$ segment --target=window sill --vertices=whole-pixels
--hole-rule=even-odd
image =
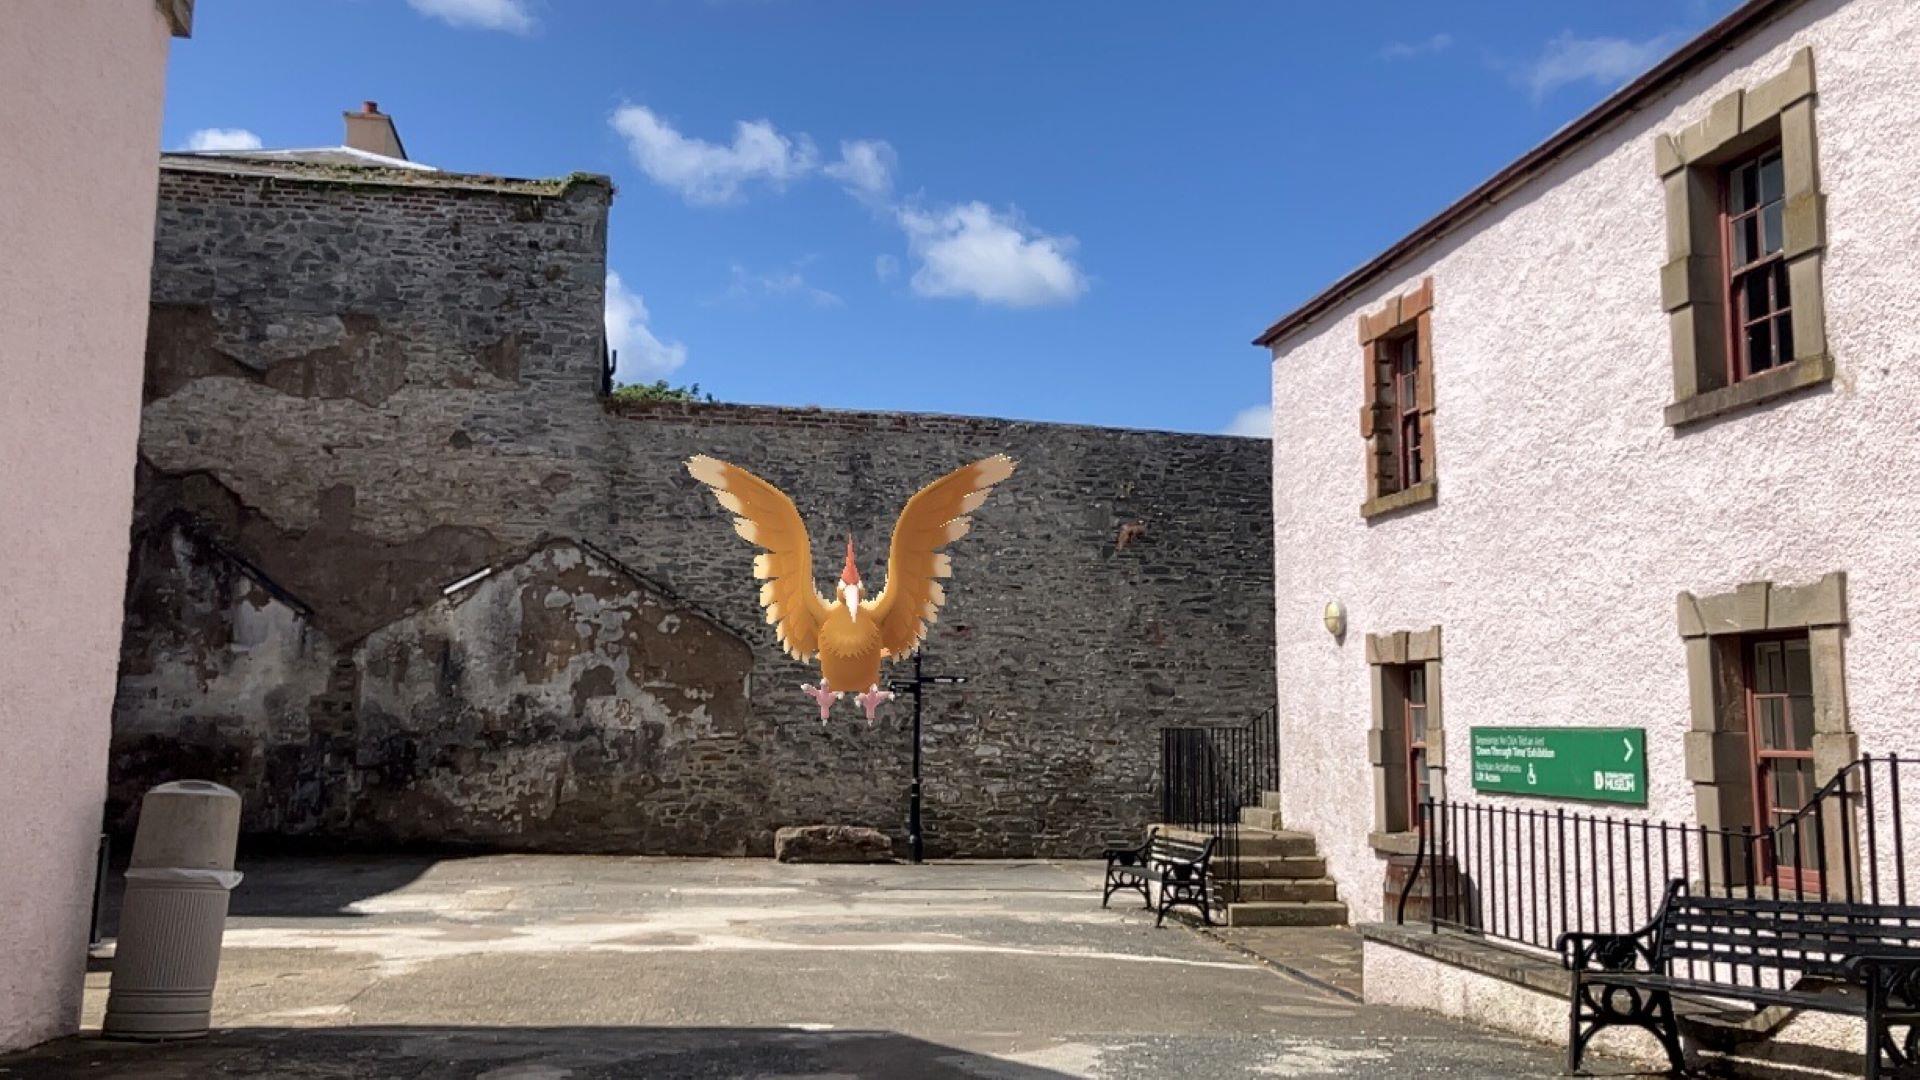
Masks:
[[[1360,510],[1363,519],[1369,520],[1434,501],[1437,497],[1437,480],[1429,479],[1405,489],[1364,502]]]
[[[1420,834],[1416,831],[1403,831],[1401,832],[1370,832],[1368,838],[1369,842],[1375,851],[1382,854],[1412,856],[1417,855],[1420,847]]]
[[[1678,428],[1751,407],[1815,386],[1830,382],[1835,371],[1831,356],[1823,354],[1797,360],[1727,387],[1704,392],[1668,405],[1665,409],[1665,421],[1668,426]]]

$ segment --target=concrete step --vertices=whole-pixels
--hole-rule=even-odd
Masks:
[[[1238,882],[1239,896],[1243,902],[1295,902],[1334,901],[1338,899],[1336,882],[1327,878],[1286,879],[1285,878],[1242,880]]]
[[[1270,809],[1278,812],[1281,808],[1281,793],[1277,791],[1262,791],[1260,806],[1265,809]]]
[[[1310,902],[1258,902],[1236,903],[1229,905],[1226,919],[1228,926],[1275,926],[1296,927],[1345,925],[1349,919],[1346,905],[1338,901],[1314,901]]]
[[[1282,879],[1293,880],[1326,878],[1326,861],[1322,856],[1282,856],[1243,857],[1237,860],[1231,869],[1240,880],[1259,880]]]
[[[1243,827],[1239,830],[1233,849],[1234,856],[1243,859],[1253,857],[1280,856],[1312,856],[1317,854],[1317,844],[1310,834],[1298,832]]]
[[[1238,829],[1234,850],[1238,858],[1281,856],[1311,856],[1317,853],[1317,846],[1311,834],[1242,826]],[[1163,833],[1170,837],[1203,844],[1210,837],[1207,833],[1171,826],[1161,826]],[[1227,858],[1224,842],[1216,858]]]
[[[1271,831],[1281,830],[1281,815],[1277,809],[1262,807],[1243,807],[1240,811],[1240,821],[1243,826],[1258,828]]]

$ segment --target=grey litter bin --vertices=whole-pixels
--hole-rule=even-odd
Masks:
[[[206,781],[188,780],[159,785],[144,796],[126,881],[103,1031],[108,1036],[139,1039],[189,1038],[207,1034],[229,894],[242,876],[233,870],[240,810],[240,799],[232,789]]]

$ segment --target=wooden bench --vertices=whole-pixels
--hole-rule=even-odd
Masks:
[[[1920,907],[1753,896],[1696,896],[1679,879],[1669,884],[1661,909],[1645,928],[1622,934],[1568,933],[1556,945],[1572,975],[1567,1070],[1577,1071],[1586,1045],[1599,1030],[1622,1025],[1642,1027],[1660,1040],[1676,1072],[1686,1069],[1671,997],[1674,992],[1863,1017],[1866,1022],[1866,1077],[1920,1077]],[[1895,1039],[1895,1026],[1907,1026],[1905,1037]]]
[[[1155,909],[1151,886],[1158,885],[1160,897],[1157,911],[1156,926],[1162,925],[1169,909],[1181,905],[1198,908],[1206,925],[1212,926],[1210,891],[1211,886],[1210,865],[1218,837],[1206,837],[1204,841],[1166,834],[1156,828],[1150,829],[1144,842],[1136,848],[1110,848],[1105,851],[1106,868],[1103,909],[1115,892],[1123,889],[1140,891],[1148,910]]]

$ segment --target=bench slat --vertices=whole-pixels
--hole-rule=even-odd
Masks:
[[[1727,911],[1784,912],[1800,915],[1819,915],[1845,917],[1858,917],[1864,914],[1887,920],[1920,921],[1920,906],[1909,905],[1848,903],[1844,901],[1793,900],[1785,897],[1775,900],[1761,892],[1750,898],[1745,896],[1686,895],[1674,898],[1675,911],[1695,910],[1714,912]]]
[[[1748,957],[1783,954],[1831,957],[1837,960],[1851,957],[1876,955],[1904,958],[1920,958],[1920,950],[1908,945],[1899,945],[1866,941],[1830,941],[1792,937],[1769,938],[1753,937],[1735,938],[1716,937],[1672,940],[1662,943],[1662,953],[1667,956],[1691,955],[1695,956],[1718,953]]]
[[[1920,944],[1920,927],[1903,927],[1877,923],[1849,923],[1820,920],[1801,920],[1779,917],[1728,916],[1715,919],[1684,917],[1667,920],[1666,929],[1671,938],[1765,936],[1846,941],[1874,940],[1900,946]]]
[[[1738,986],[1692,979],[1648,974],[1593,972],[1584,976],[1583,981],[1599,985],[1626,985],[1713,997],[1734,998],[1768,1004],[1778,1004],[1848,1015],[1863,1015],[1866,1010],[1866,997],[1856,991],[1848,993],[1849,988],[1841,987],[1823,991],[1799,991],[1742,985]]]
[[[1667,926],[1752,926],[1761,930],[1791,926],[1817,932],[1824,930],[1854,930],[1863,934],[1883,934],[1892,938],[1920,938],[1920,926],[1904,926],[1899,922],[1890,922],[1874,915],[1860,915],[1851,919],[1842,915],[1806,915],[1797,911],[1670,911],[1667,915]]]
[[[1889,951],[1909,951],[1920,948],[1920,941],[1909,934],[1878,934],[1861,926],[1736,926],[1677,926],[1667,924],[1666,944],[1752,944],[1759,941],[1771,947],[1782,942],[1810,942],[1814,944],[1849,945],[1866,943],[1882,945]]]

